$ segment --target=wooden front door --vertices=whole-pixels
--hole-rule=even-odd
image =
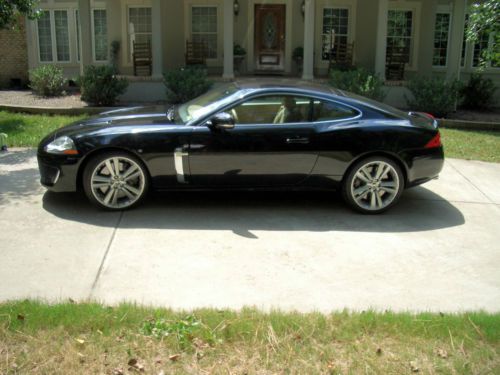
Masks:
[[[285,29],[286,7],[284,4],[274,5],[255,4],[255,62],[257,70],[268,71],[284,71],[285,46]]]

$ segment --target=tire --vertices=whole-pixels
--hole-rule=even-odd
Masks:
[[[404,177],[400,167],[393,160],[380,156],[374,156],[362,160],[358,162],[353,166],[345,177],[342,184],[342,195],[345,201],[350,207],[359,212],[366,214],[378,214],[386,211],[396,204],[400,198],[404,188]]]
[[[141,161],[128,153],[116,151],[113,151],[98,155],[90,160],[86,166],[83,175],[83,185],[85,193],[90,202],[103,209],[112,211],[116,211],[128,209],[138,205],[145,197],[149,188],[149,174]]]

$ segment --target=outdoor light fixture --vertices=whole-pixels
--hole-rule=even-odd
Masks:
[[[303,0],[301,6],[301,11],[303,18],[305,15],[305,0]]]
[[[233,6],[234,10],[234,14],[236,17],[239,13],[240,7],[238,0],[234,0]]]

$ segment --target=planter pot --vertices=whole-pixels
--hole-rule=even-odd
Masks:
[[[246,56],[247,55],[234,55],[233,62],[234,60],[234,67],[235,73],[241,74],[241,66]]]

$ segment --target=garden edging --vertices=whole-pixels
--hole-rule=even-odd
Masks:
[[[93,115],[101,113],[107,111],[118,109],[122,107],[56,107],[28,106],[8,105],[6,104],[0,104],[0,110],[17,113],[39,114],[56,115]]]
[[[444,119],[438,119],[439,126],[445,128],[457,129],[466,130],[479,130],[496,131],[500,131],[500,122],[471,121],[469,120]]]

